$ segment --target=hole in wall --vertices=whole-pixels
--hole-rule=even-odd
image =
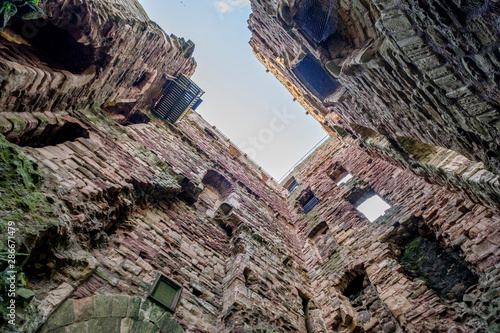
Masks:
[[[394,229],[389,237],[387,241],[395,247],[395,253],[398,258],[405,274],[411,278],[423,280],[429,288],[433,289],[442,299],[454,302],[461,301],[464,295],[466,290],[477,283],[479,279],[469,268],[461,256],[458,249],[443,246],[436,238],[435,233],[432,231],[421,217],[413,217],[408,220],[400,223],[393,223]]]
[[[299,202],[303,210],[303,214],[308,214],[313,208],[319,204],[319,200],[318,199],[311,190],[307,190],[298,198],[298,202]]]
[[[352,279],[344,290],[343,295],[347,297],[351,300],[353,300],[357,298],[363,291],[365,287],[364,283],[366,276],[365,274],[361,274],[356,276]]]
[[[301,301],[302,309],[304,316],[305,325],[306,329],[306,333],[310,333],[315,332],[311,321],[309,308],[310,306],[310,299],[306,296],[299,289],[298,292]]]
[[[370,322],[376,322],[370,326],[375,328],[379,328],[381,332],[389,332],[402,333],[403,331],[398,322],[387,308],[383,301],[379,297],[376,287],[372,285],[367,275],[364,266],[360,265],[346,272],[340,287],[345,286],[343,290],[343,295],[348,298],[356,313],[356,318],[355,322],[362,326]],[[349,325],[351,320],[348,320],[344,325]]]
[[[315,246],[317,253],[322,260],[328,260],[332,254],[334,254],[338,248],[336,241],[329,229],[327,224],[323,221],[310,231],[308,235],[309,240],[311,245]]]
[[[248,289],[255,281],[255,277],[253,276],[253,272],[247,267],[246,267],[243,272],[245,283],[245,285]]]
[[[36,33],[23,33],[24,25],[24,21],[15,17],[10,24],[10,28],[16,33],[26,38],[30,45],[22,45],[22,48],[29,49],[22,52],[34,53],[40,60],[55,69],[66,70],[74,74],[81,74],[92,65],[99,67],[104,67],[106,60],[106,52],[91,45],[86,45],[77,41],[69,31],[58,27],[48,20],[40,20],[41,24],[37,24],[37,29]]]
[[[198,298],[202,296],[203,292],[202,294],[202,291],[198,290],[198,289],[193,287],[192,290],[192,294],[196,297]]]
[[[442,298],[446,300],[455,302],[461,301],[467,289],[478,283],[478,277],[469,270],[457,252],[450,248],[445,247],[433,239],[421,236],[417,236],[404,247],[403,255],[401,256],[400,263],[406,274],[414,279],[418,279],[422,280]]]
[[[364,215],[370,222],[374,222],[377,219],[385,214],[387,210],[392,207],[384,201],[381,197],[375,194],[369,198],[364,201],[355,208]]]
[[[346,183],[351,179],[354,177],[350,174],[348,174],[346,175],[337,182],[337,186],[339,186]]]
[[[133,83],[133,86],[142,91],[147,87],[149,83],[151,83],[153,77],[153,73],[151,72],[144,72],[139,78],[138,80]]]
[[[89,138],[89,131],[79,123],[70,121],[67,121],[62,124],[47,125],[41,133],[38,133],[39,129],[38,127],[26,133],[22,133],[20,136],[16,137],[9,135],[5,137],[11,142],[23,147],[27,146],[35,148],[40,148],[48,146],[55,146],[55,145],[70,141],[74,141],[79,138]]]
[[[144,124],[149,122],[150,118],[143,113],[138,111],[134,111],[135,105],[136,107],[136,102],[109,102],[102,105],[102,109],[104,114],[108,116],[116,122],[124,126],[127,126],[135,124]]]

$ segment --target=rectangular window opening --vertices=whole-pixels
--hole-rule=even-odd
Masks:
[[[290,193],[299,185],[295,178],[293,177],[291,177],[284,185],[284,186],[288,191]]]
[[[375,194],[364,201],[355,208],[360,212],[371,222],[373,222],[385,214],[386,211],[392,207],[387,203],[379,196]]]
[[[148,297],[161,306],[173,313],[179,301],[182,290],[181,286],[172,280],[162,274],[158,274],[150,290]]]
[[[304,213],[305,214],[309,213],[315,206],[319,204],[319,201],[316,196],[313,195],[311,199],[309,199],[303,207]]]
[[[348,174],[342,178],[337,184],[337,186],[339,186],[346,183],[351,179],[354,177],[350,174]]]

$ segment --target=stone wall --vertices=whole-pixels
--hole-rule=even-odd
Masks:
[[[417,172],[438,182],[444,177],[430,167],[422,166],[422,161],[400,141],[410,138],[422,145],[441,147],[450,153],[456,151],[464,163],[483,162],[475,170],[483,168],[498,175],[498,129],[495,124],[498,120],[498,102],[495,96],[497,88],[494,82],[498,68],[495,61],[499,27],[495,20],[499,6],[493,1],[432,2],[402,1],[367,1],[355,0],[334,2],[280,1],[252,1],[253,13],[248,23],[253,35],[251,44],[258,59],[281,81],[316,110],[310,112],[325,127],[342,135],[349,133],[361,143],[385,140],[384,147],[377,146]],[[316,95],[294,72],[307,52],[318,59],[324,72],[332,76],[341,86],[332,94],[323,98]],[[305,22],[299,13],[313,5],[312,15],[322,16],[330,3],[336,3],[337,30],[322,42],[315,42],[308,33],[315,21]],[[459,180],[452,181],[457,185],[464,180],[469,181],[468,173],[462,174],[461,170],[452,170]],[[482,196],[488,201],[498,202],[498,190]],[[497,176],[491,175],[486,182],[498,189]],[[290,40],[287,55],[283,57],[283,40]]]
[[[491,321],[498,311],[495,302],[480,310],[471,304],[481,303],[476,296],[495,287],[485,287],[498,284],[498,263],[498,214],[484,206],[476,204],[462,194],[452,193],[441,187],[429,183],[406,170],[371,156],[362,150],[331,139],[322,146],[291,174],[300,185],[289,194],[289,207],[295,214],[297,231],[304,248],[304,258],[311,280],[311,288],[318,305],[322,309],[327,331],[333,332],[394,330],[399,327],[408,332],[448,331],[454,327],[456,332],[494,331],[499,328]],[[409,242],[420,236],[441,244],[463,260],[466,267],[459,270],[459,277],[441,276],[447,286],[453,286],[458,294],[466,292],[463,300],[461,295],[452,301],[444,295],[440,296],[431,287],[431,280],[424,274],[415,279],[406,273],[401,257],[408,252]],[[356,209],[365,194],[370,192],[377,194],[392,206],[383,216],[371,223]],[[320,202],[311,212],[304,214],[298,202],[303,193],[311,190]],[[358,294],[352,293],[352,298],[346,297],[346,290],[360,277]],[[345,184],[336,184],[347,172],[355,177]],[[468,270],[480,280],[476,286],[464,274]],[[418,264],[424,270],[426,261],[423,257]],[[451,271],[456,264],[448,263],[447,269]],[[438,268],[429,267],[436,274]],[[432,259],[433,253],[426,253]]]
[[[230,141],[193,111],[174,125],[153,117],[147,107],[171,76],[194,72],[193,44],[166,34],[149,20],[136,1],[93,1],[41,1],[47,20],[27,22],[11,20],[0,38],[1,94],[4,107],[0,113],[0,194],[1,244],[6,244],[6,222],[12,221],[17,229],[17,253],[29,254],[22,266],[18,255],[17,326],[1,321],[1,331],[24,332],[277,332],[461,332],[498,330],[498,242],[499,236],[498,177],[479,162],[455,152],[440,142],[412,139],[414,132],[392,139],[389,132],[381,134],[361,124],[346,123],[346,114],[331,114],[334,105],[308,93],[299,80],[286,71],[309,52],[324,62],[331,52],[321,48],[307,51],[316,42],[294,32],[292,19],[301,3],[260,1],[254,3],[255,14],[249,19],[256,37],[251,42],[257,56],[284,83],[296,99],[328,129],[333,136],[291,173],[300,185],[291,192],[273,180]],[[348,24],[340,31],[348,39],[333,41],[340,46],[328,68],[333,70],[352,53],[385,34],[374,28],[380,14],[371,3],[343,3],[339,18]],[[173,279],[182,287],[179,305],[173,314],[149,301],[147,294],[158,273]],[[393,207],[383,216],[371,224],[355,208],[360,202],[376,192]],[[443,265],[455,265],[445,271],[430,264],[420,271],[417,258],[423,250],[430,253],[424,263],[439,257]],[[71,53],[51,54],[44,43],[50,39],[57,42],[53,50],[78,49],[78,62]],[[355,178],[340,187],[337,181],[350,172]],[[341,88],[341,100],[351,100],[348,89]],[[27,27],[37,27],[38,33],[25,35]],[[319,203],[304,215],[306,208],[317,198]],[[478,145],[481,160],[486,147]]]
[[[46,14],[42,19],[31,21],[12,19],[3,31],[0,45],[2,86],[0,100],[3,106],[1,114],[8,119],[15,117],[4,112],[26,112],[19,121],[43,125],[45,118],[43,113],[47,111],[55,113],[94,107],[115,106],[114,116],[124,122],[138,107],[150,106],[153,98],[167,81],[166,75],[175,76],[181,73],[188,75],[193,75],[196,64],[192,56],[195,44],[173,35],[168,36],[155,23],[150,21],[137,1],[81,1],[77,2],[61,0],[57,1],[41,1],[40,6]],[[28,125],[15,131],[32,130]]]

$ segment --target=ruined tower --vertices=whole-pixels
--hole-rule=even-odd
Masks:
[[[137,1],[131,0],[41,0],[38,5],[44,17],[24,21],[19,15],[11,17],[0,36],[0,208],[2,260],[2,332],[301,332],[499,332],[500,275],[499,270],[500,217],[498,76],[500,64],[500,13],[497,1],[319,0],[251,0],[250,43],[256,56],[331,136],[279,184],[193,110],[202,94],[188,82],[196,67],[193,42],[167,34],[150,19]],[[391,206],[384,215],[371,222],[358,209],[365,200],[377,196]],[[190,99],[177,104],[175,119],[160,119],[154,107],[178,101],[169,97],[191,91]]]

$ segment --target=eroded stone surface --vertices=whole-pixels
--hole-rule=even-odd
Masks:
[[[452,33],[439,25],[441,21],[458,28],[442,17],[430,23],[428,9],[412,6],[406,1],[340,2],[341,34],[350,38],[334,42],[328,50],[320,48],[310,50],[345,85],[324,102],[309,94],[284,69],[298,64],[309,40],[291,34],[295,7],[291,1],[260,1],[250,21],[256,55],[283,82],[298,101],[333,135],[291,173],[299,185],[290,192],[272,180],[240,150],[194,112],[173,125],[151,117],[147,108],[170,74],[193,74],[192,44],[166,35],[146,17],[136,1],[60,1],[40,2],[61,44],[78,43],[85,58],[76,65],[58,57],[40,58],[35,41],[28,47],[15,22],[9,22],[10,38],[0,37],[2,78],[0,129],[10,143],[2,139],[2,167],[12,173],[14,188],[33,191],[46,209],[37,214],[26,207],[28,199],[2,189],[2,216],[15,216],[19,228],[18,251],[31,254],[23,268],[28,288],[36,295],[19,305],[18,330],[29,332],[338,332],[469,332],[498,331],[499,239],[498,176],[473,158],[492,164],[494,158],[485,151],[497,143],[477,143],[472,150],[458,129],[467,127],[446,112],[463,112],[454,104],[443,112],[446,100],[435,86],[428,103],[407,101],[405,93],[412,86],[411,99],[430,81],[436,79],[458,103],[475,105],[476,114],[493,117],[481,101],[494,98],[495,90],[485,82],[476,89],[492,89],[479,93],[456,85],[464,78],[438,56],[426,36],[441,44],[440,33]],[[419,235],[433,239],[451,250],[478,279],[478,284],[466,290],[463,299],[445,300],[423,280],[406,275],[400,262],[405,246]],[[156,274],[164,274],[184,288],[174,315],[146,299]],[[376,193],[393,206],[384,216],[371,223],[354,207],[371,193]],[[480,42],[493,46],[495,37],[480,33],[492,15],[475,9],[464,29],[472,31]],[[424,108],[433,118],[418,126],[401,116],[411,109],[417,119]],[[422,68],[435,69],[427,80],[408,60],[411,54]],[[76,136],[59,136],[65,125],[80,129]],[[139,112],[153,119],[135,124],[129,116]],[[314,195],[320,201],[306,215],[303,208]],[[473,60],[487,70],[489,65],[478,51]],[[451,128],[458,130],[456,139],[440,140]],[[336,183],[349,172],[354,178],[341,186]],[[476,130],[493,136],[491,128],[480,125]],[[390,104],[399,111],[378,114]],[[387,79],[396,72],[404,82]],[[359,89],[359,100],[352,98],[354,89]],[[357,113],[370,106],[371,113]],[[8,215],[24,208],[23,214]],[[448,149],[459,147],[460,154]]]

